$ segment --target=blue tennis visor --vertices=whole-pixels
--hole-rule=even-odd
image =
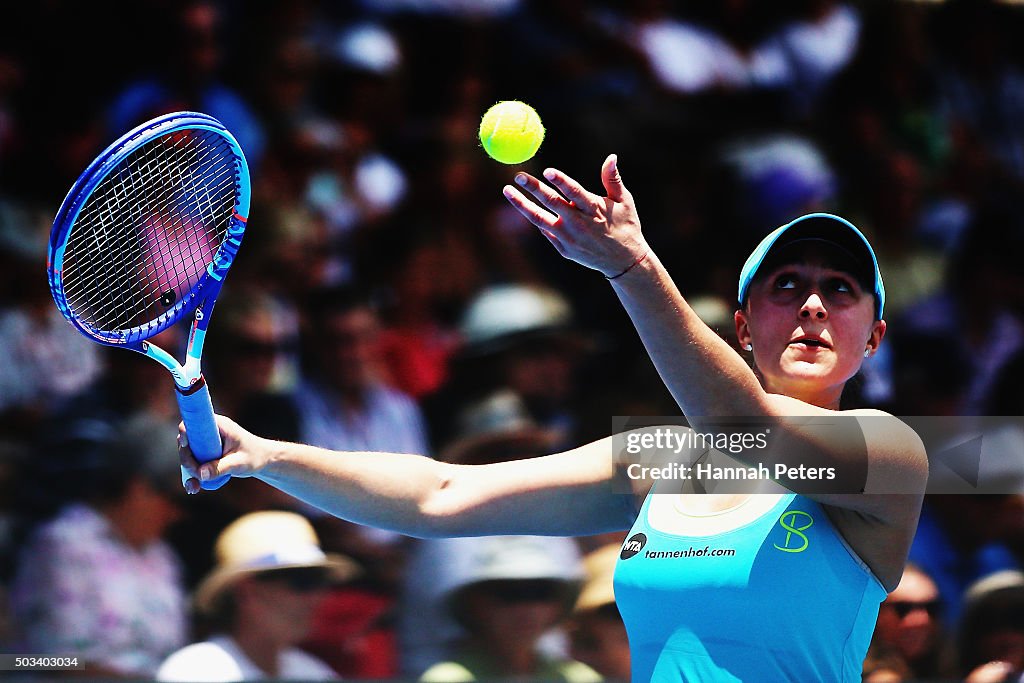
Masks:
[[[751,283],[765,264],[777,265],[776,260],[786,247],[797,242],[818,241],[832,244],[843,257],[844,270],[849,270],[868,291],[873,291],[876,303],[876,319],[882,319],[885,300],[885,290],[874,251],[864,234],[852,224],[843,218],[827,213],[811,213],[778,228],[765,237],[749,256],[743,266],[740,274],[737,300],[741,309],[745,304]]]

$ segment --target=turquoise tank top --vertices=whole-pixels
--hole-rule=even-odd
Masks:
[[[876,621],[879,605],[887,594],[880,582],[845,542],[817,502],[788,492],[760,517],[713,535],[676,535],[651,527],[649,513],[652,499],[670,494],[649,494],[623,546],[614,575],[615,596],[629,636],[634,682],[696,682],[753,681],[769,683],[827,681],[860,682],[863,662]]]

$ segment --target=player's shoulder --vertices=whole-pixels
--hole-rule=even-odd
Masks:
[[[855,419],[867,449],[868,461],[872,467],[872,478],[874,482],[869,490],[913,493],[923,491],[927,481],[929,469],[926,447],[919,434],[908,424],[899,418],[884,411],[872,409],[861,409],[840,412]]]

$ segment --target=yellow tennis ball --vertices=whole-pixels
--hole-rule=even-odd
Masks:
[[[531,106],[519,101],[502,101],[492,106],[484,115],[480,123],[479,136],[482,146],[490,157],[504,164],[516,164],[524,162],[534,156],[544,139],[545,131],[538,114]]]

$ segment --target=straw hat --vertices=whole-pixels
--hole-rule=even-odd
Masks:
[[[359,567],[345,556],[324,554],[312,525],[304,518],[296,513],[280,511],[264,511],[245,515],[230,524],[219,536],[215,545],[216,566],[202,581],[196,591],[194,599],[197,610],[206,613],[215,611],[224,592],[242,578],[270,571],[306,568],[324,568],[332,580],[343,583],[359,574]]]
[[[621,544],[611,543],[591,552],[583,560],[585,581],[574,608],[574,612],[583,612],[597,609],[609,604],[615,604],[615,598],[613,584],[613,578],[615,567],[621,551]]]

